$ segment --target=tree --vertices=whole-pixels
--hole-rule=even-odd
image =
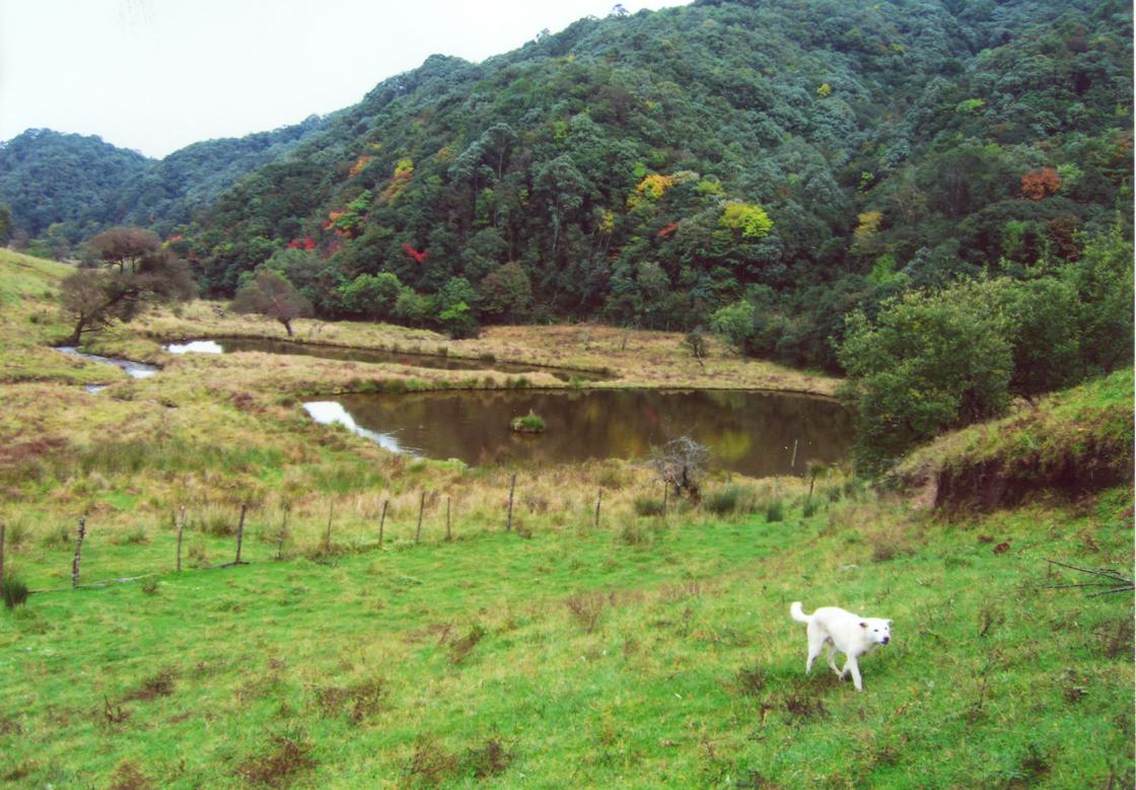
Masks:
[[[685,335],[682,342],[684,347],[688,349],[699,364],[704,372],[705,368],[704,360],[708,353],[708,344],[706,336],[701,327],[697,326]]]
[[[289,337],[293,336],[291,322],[297,318],[310,315],[312,311],[311,305],[307,298],[300,294],[284,276],[268,268],[262,267],[256,271],[253,279],[239,290],[232,303],[232,309],[239,313],[255,313],[267,316],[281,323],[284,327]]]
[[[81,269],[65,278],[61,285],[61,304],[64,311],[74,322],[74,328],[67,342],[71,345],[79,345],[84,334],[110,326],[115,321],[127,321],[134,317],[142,306],[149,302],[186,300],[193,297],[195,289],[187,263],[163,251],[158,251],[144,256],[132,270]]]
[[[733,201],[726,203],[720,221],[721,226],[734,230],[740,230],[742,238],[751,239],[759,239],[769,234],[774,224],[762,206]]]
[[[700,498],[701,481],[705,474],[710,452],[705,445],[685,435],[668,442],[661,447],[651,448],[650,463],[663,483],[672,486],[676,495],[680,496],[686,492],[696,503]]]
[[[874,322],[859,310],[848,316],[846,337],[837,351],[849,377],[843,394],[856,405],[858,426],[856,453],[869,471],[879,471],[917,443],[928,440],[943,431],[1002,415],[1009,403],[1009,385],[1013,369],[1013,351],[1002,309],[1005,281],[965,281],[938,292],[914,291],[884,302]]]
[[[1036,201],[1041,200],[1056,193],[1061,188],[1061,179],[1056,169],[1049,166],[1035,170],[1029,171],[1021,177],[1021,193],[1023,197]]]
[[[532,301],[532,289],[529,275],[518,262],[510,262],[496,268],[484,277],[479,284],[479,307],[483,313],[503,321],[520,319],[525,317]]]
[[[349,312],[369,319],[378,320],[390,316],[393,310],[402,286],[397,276],[389,272],[382,272],[376,275],[362,274],[339,289],[343,306]]]
[[[135,227],[114,227],[97,235],[90,240],[89,245],[104,262],[115,265],[122,271],[135,268],[144,257],[158,250],[160,246],[160,240],[156,234],[151,231]]]

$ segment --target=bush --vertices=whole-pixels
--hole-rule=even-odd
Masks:
[[[863,467],[872,472],[881,471],[910,448],[945,431],[1002,414],[1009,405],[1009,385],[1013,367],[1012,345],[1007,338],[1006,322],[1000,309],[1004,281],[974,281],[961,283],[935,293],[916,291],[884,303],[875,322],[858,310],[847,317],[847,332],[838,354],[850,377],[844,395],[855,404],[858,417],[856,454]]]
[[[716,515],[724,515],[735,512],[738,508],[746,492],[740,485],[729,485],[708,494],[703,501],[703,506],[707,511]]]
[[[766,503],[765,510],[765,520],[769,523],[779,522],[783,520],[784,516],[784,505],[782,499],[773,499]]]
[[[541,417],[530,411],[527,415],[513,418],[511,422],[511,430],[515,432],[530,433],[539,433],[545,431],[545,422]]]
[[[634,501],[634,506],[636,513],[640,516],[659,516],[664,515],[664,503],[662,499],[648,496],[637,496]]]
[[[5,606],[9,609],[25,604],[29,594],[29,590],[24,580],[14,573],[8,571],[0,581],[0,595],[3,599]]]

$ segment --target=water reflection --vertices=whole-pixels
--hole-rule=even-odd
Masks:
[[[754,476],[803,473],[809,460],[831,463],[845,457],[853,435],[849,415],[839,404],[823,399],[775,393],[754,392],[629,390],[543,391],[491,390],[487,391],[343,396],[337,400],[304,405],[326,411],[338,406],[336,421],[385,446],[412,446],[423,455],[435,458],[458,458],[472,464],[573,462],[591,458],[643,458],[656,446],[685,433],[710,446],[715,466]],[[508,426],[511,418],[532,411],[544,418],[547,430],[537,435],[513,433]],[[797,446],[795,466],[791,464],[794,442]]]
[[[359,425],[340,403],[333,401],[307,402],[302,406],[317,423],[328,425],[340,425],[352,432],[377,443],[385,449],[398,453],[417,455],[416,451],[402,445],[392,433],[383,433],[365,428]]]

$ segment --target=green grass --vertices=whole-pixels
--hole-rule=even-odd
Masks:
[[[103,589],[33,595],[27,608],[0,617],[0,776],[27,786],[104,784],[123,760],[162,787],[228,786],[286,753],[311,761],[293,777],[311,787],[471,781],[491,741],[511,757],[496,782],[545,786],[731,786],[758,778],[785,786],[993,786],[1034,783],[1064,788],[1132,783],[1132,596],[1089,598],[1079,591],[1055,590],[1044,557],[1125,568],[1131,563],[1130,489],[1118,489],[1074,510],[1042,505],[965,522],[939,523],[866,498],[847,500],[808,520],[792,510],[776,525],[757,518],[654,527],[650,542],[630,546],[613,530],[541,531],[531,538],[485,533],[448,544],[276,563],[254,541],[251,566],[163,575],[150,595],[137,582]],[[893,645],[863,660],[865,694],[823,672],[803,676],[804,633],[787,615],[788,602],[801,598],[808,609],[829,602],[895,620]],[[881,555],[876,548],[887,541],[900,547]]]
[[[462,374],[367,372],[349,364],[301,358],[164,358],[157,344],[125,326],[97,340],[103,350],[166,363],[159,377],[128,382],[114,369],[68,359],[44,345],[65,333],[49,292],[67,268],[2,252],[0,263],[0,516],[7,525],[6,567],[34,591],[26,604],[0,615],[0,782],[20,786],[222,787],[255,784],[338,787],[450,784],[629,787],[878,786],[1126,786],[1133,781],[1132,595],[1097,597],[1047,586],[1083,580],[1045,565],[1047,557],[1089,566],[1132,567],[1131,488],[1123,487],[1075,501],[1047,500],[983,517],[957,512],[949,522],[883,499],[836,471],[820,480],[806,510],[806,482],[718,477],[706,482],[703,507],[672,497],[664,521],[657,480],[646,469],[615,461],[525,470],[518,476],[513,534],[501,533],[511,471],[393,457],[348,432],[315,425],[301,412],[298,395],[314,386],[411,390],[460,384]],[[964,459],[1053,457],[1085,436],[1131,441],[1131,371],[1044,400],[1037,410],[945,438],[915,459],[921,464]],[[804,678],[804,634],[786,612],[797,598],[895,619],[893,646],[863,660],[865,694],[821,672]],[[564,344],[577,330],[503,330],[498,357],[524,356],[524,343]],[[69,590],[76,520],[88,514],[81,569],[83,583],[142,577],[103,587]],[[661,382],[677,375],[669,338],[647,334]],[[229,568],[241,502],[249,503],[240,567]],[[175,574],[175,512],[186,506],[182,574]],[[97,379],[116,383],[95,397],[74,385]],[[414,545],[421,492],[427,492],[421,543]],[[377,519],[389,502],[382,550],[377,549]],[[453,505],[453,541],[443,533],[446,502]],[[598,491],[603,490],[601,530],[592,529]],[[198,304],[192,327],[209,325],[209,310]],[[619,349],[626,337],[603,330],[604,343]],[[739,363],[731,381],[753,381]],[[327,331],[364,333],[354,324]]]
[[[1134,386],[1133,369],[1127,368],[1089,381],[1081,385],[1043,397],[1035,406],[1021,405],[1014,414],[1005,418],[975,425],[942,437],[914,451],[902,461],[897,470],[899,477],[914,475],[927,466],[960,467],[997,459],[1009,465],[1053,466],[1072,456],[1080,455],[1100,447],[1108,447],[1118,452],[1116,463],[1131,466],[1133,425],[1132,399]]]

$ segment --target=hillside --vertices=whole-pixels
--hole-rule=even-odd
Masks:
[[[205,293],[229,297],[243,274],[269,259],[313,300],[321,316],[384,319],[429,326],[461,304],[483,323],[590,317],[645,328],[679,329],[707,323],[724,307],[742,305],[756,312],[746,351],[793,364],[840,369],[833,347],[850,309],[874,310],[888,296],[982,272],[1022,277],[1037,267],[1076,262],[1088,242],[1119,221],[1129,239],[1132,193],[1132,14],[1128,4],[1027,0],[985,5],[897,0],[870,5],[782,0],[705,1],[652,13],[587,19],[478,64],[440,55],[377,85],[362,102],[331,117],[240,140],[202,143],[135,170],[81,211],[72,206],[66,179],[40,169],[10,170],[0,193],[35,236],[52,221],[139,222],[182,235],[179,251],[193,259]],[[419,295],[396,303],[373,280],[381,272]],[[34,217],[24,196],[49,186],[53,193],[36,200]]]
[[[175,226],[188,224],[193,216],[246,173],[286,155],[296,144],[323,126],[325,120],[313,115],[302,123],[244,137],[203,141],[174,152],[160,160],[150,159],[137,152],[118,148],[94,136],[63,134],[45,129],[32,129],[0,145],[0,202],[11,209],[12,232],[36,238],[45,237],[50,247],[71,246],[109,226],[126,223],[152,227],[167,236]]]
[[[423,309],[356,299],[350,284],[383,271],[436,300],[440,312],[462,300],[476,308],[484,320],[595,317],[643,327],[679,328],[707,322],[715,310],[742,298],[759,308],[766,337],[756,350],[799,364],[837,366],[828,338],[841,335],[843,314],[909,288],[935,285],[982,270],[1019,276],[1039,261],[1055,265],[1078,259],[1084,241],[1131,212],[1131,11],[1121,3],[1013,2],[989,6],[904,2],[863,4],[773,2],[707,2],[635,16],[588,19],[477,65],[437,55],[412,72],[386,80],[283,162],[260,169],[221,197],[187,247],[209,292],[231,294],[241,273],[269,259],[303,288],[325,316],[371,315],[421,322]]]
[[[46,129],[30,129],[13,139],[0,144],[0,203],[10,206],[13,232],[22,232],[32,237],[42,236],[53,223],[66,223],[74,229],[74,235],[79,238],[91,235],[112,220],[107,205],[130,180],[147,169],[150,161],[140,153],[115,147],[94,136],[63,134]]]

